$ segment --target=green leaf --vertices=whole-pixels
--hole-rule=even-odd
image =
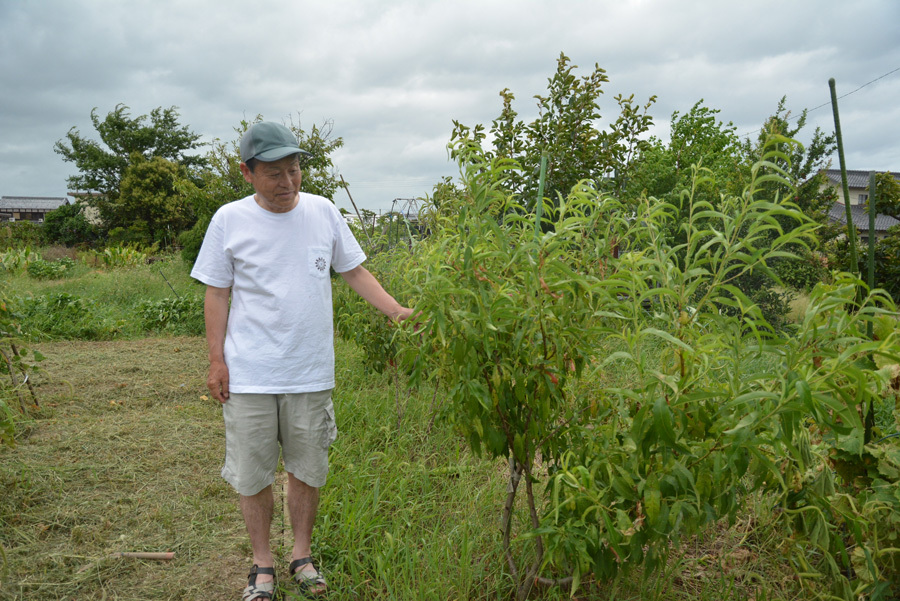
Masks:
[[[513,451],[516,458],[521,462],[525,462],[527,459],[525,452],[525,447],[523,438],[520,433],[516,433],[514,437]]]
[[[746,415],[732,428],[723,432],[724,435],[733,436],[746,430],[757,421],[757,412],[751,412],[750,414]]]
[[[804,407],[811,411],[813,410],[812,394],[808,383],[804,380],[797,380],[794,385],[794,387]]]
[[[676,441],[672,413],[664,397],[657,397],[653,405],[654,429],[659,437],[666,443],[671,446],[676,446]]]
[[[640,333],[655,336],[688,351],[692,351],[692,348],[684,342],[676,338],[669,333],[655,328],[644,328]]]
[[[644,488],[644,494],[643,498],[644,504],[644,511],[650,524],[655,524],[658,518],[661,504],[661,495],[655,478],[648,480]]]

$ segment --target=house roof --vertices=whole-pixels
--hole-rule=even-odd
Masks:
[[[847,174],[848,188],[867,188],[869,180],[869,171],[865,170],[847,170]],[[842,187],[841,169],[828,169],[824,171],[826,176],[835,187]],[[894,179],[900,182],[900,172],[890,172]],[[875,173],[882,173],[880,170]]]
[[[4,210],[8,211],[13,209],[30,211],[50,211],[59,208],[60,206],[70,204],[69,198],[63,197],[33,197],[11,196],[0,197],[0,210]]]
[[[850,205],[851,215],[854,226],[858,229],[864,231],[868,231],[869,225],[868,211],[866,205]],[[876,232],[885,232],[891,227],[900,225],[900,220],[890,216],[882,214],[876,214],[875,227]],[[835,201],[829,213],[829,219],[834,222],[846,224],[846,207],[841,203]]]

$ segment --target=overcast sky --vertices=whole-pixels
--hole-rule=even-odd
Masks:
[[[473,2],[445,1],[153,0],[0,0],[0,196],[64,196],[74,168],[52,150],[73,125],[85,136],[96,137],[89,115],[95,106],[101,118],[123,102],[135,117],[158,107],[178,107],[181,122],[208,142],[215,138],[231,140],[239,120],[261,114],[268,120],[297,120],[306,130],[329,119],[345,144],[333,157],[358,205],[375,211],[390,209],[395,198],[423,197],[442,176],[459,173],[445,151],[454,122],[489,125],[501,110],[500,89],[509,88],[516,96],[515,108],[526,121],[537,116],[533,95],[544,93],[560,52],[565,52],[586,76],[597,62],[610,76],[601,103],[605,124],[617,118],[615,94],[632,95],[642,103],[655,94],[653,134],[666,140],[672,111],[687,112],[700,98],[745,135],[756,131],[784,95],[794,113],[826,105],[810,112],[809,134],[817,124],[830,133],[834,128],[827,81],[834,76],[840,100],[841,122],[848,168],[900,171],[900,0],[759,0],[752,2],[645,0],[525,2],[481,0]],[[351,208],[345,192],[334,198],[339,207]]]

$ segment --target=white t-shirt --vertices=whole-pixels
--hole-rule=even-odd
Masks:
[[[262,393],[275,394],[318,391],[334,388],[334,355],[331,281],[329,267],[340,273],[356,268],[367,258],[334,204],[322,197],[301,193],[297,206],[287,213],[274,213],[261,208],[251,196],[222,206],[212,218],[191,276],[207,285],[232,289],[224,351],[229,373],[229,390],[236,393]]]

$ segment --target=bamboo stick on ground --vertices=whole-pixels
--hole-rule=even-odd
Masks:
[[[108,556],[110,558],[130,558],[156,560],[170,560],[174,559],[175,553],[173,552],[116,552],[118,553],[113,553]]]

